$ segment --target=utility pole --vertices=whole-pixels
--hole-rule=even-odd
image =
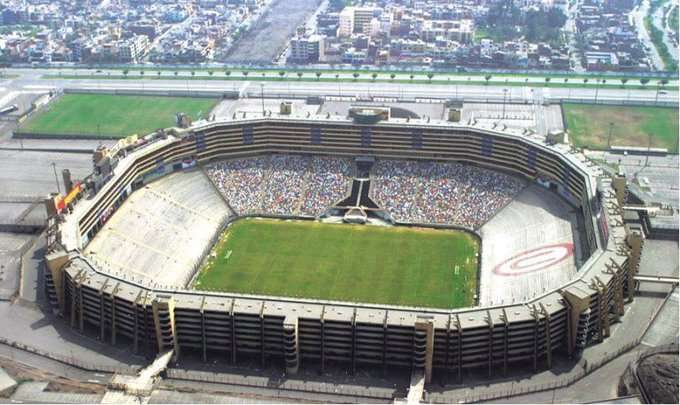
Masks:
[[[59,181],[56,169],[56,165],[53,161],[51,164],[52,165],[55,177],[55,181],[57,186],[58,193],[60,194],[60,188]]]
[[[505,88],[503,90],[503,106],[502,119],[505,120],[506,102],[506,98],[508,90],[509,89]]]
[[[652,135],[650,131],[648,134],[648,151],[646,155],[645,163],[644,167],[645,169],[648,165],[649,156],[651,151],[651,149]]]
[[[261,95],[262,111],[262,115],[265,116],[265,112],[264,97],[264,83],[262,82],[260,83],[261,91]]]
[[[609,128],[607,142],[608,149],[610,149],[611,145],[611,140],[612,132],[614,124],[615,123],[611,122],[609,124]]]

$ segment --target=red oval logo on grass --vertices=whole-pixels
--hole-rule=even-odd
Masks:
[[[543,270],[564,260],[573,255],[574,245],[571,243],[561,243],[557,244],[547,245],[529,250],[516,255],[506,260],[495,267],[493,272],[499,275],[508,276],[514,276]]]

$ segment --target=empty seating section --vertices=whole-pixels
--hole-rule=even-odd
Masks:
[[[471,166],[454,163],[422,162],[383,160],[376,163],[373,169],[371,197],[391,214],[392,218],[400,222],[454,224],[473,228],[477,228],[486,222],[499,210],[511,201],[516,194],[523,188],[525,183],[516,177]]]
[[[192,173],[181,173],[168,176],[157,181],[132,194],[128,201],[122,206],[88,246],[86,252],[89,257],[110,270],[147,285],[170,286],[176,287],[185,286],[195,269],[199,265],[205,250],[209,248],[211,239],[218,233],[230,211],[200,170]]]
[[[345,196],[350,180],[351,164],[349,159],[276,154],[274,155],[219,162],[206,167],[207,174],[232,207],[239,214],[309,215],[316,216]]]

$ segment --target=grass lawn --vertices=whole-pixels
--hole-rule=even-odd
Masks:
[[[200,113],[206,117],[218,100],[205,98],[130,96],[125,96],[94,94],[66,94],[35,115],[20,127],[19,132],[28,132],[59,135],[64,134],[80,134],[90,136],[123,137],[133,134],[145,135],[159,128],[165,128],[175,125],[175,113],[183,112],[196,119]]]
[[[303,221],[285,221],[262,219],[244,219],[233,223],[218,242],[194,285],[195,289],[243,293],[409,306],[444,308],[459,308],[473,305],[477,282],[477,253],[479,248],[477,240],[469,234],[459,231],[339,224],[326,224]]]
[[[651,133],[651,148],[666,148],[672,153],[678,153],[678,134],[679,128],[678,121],[679,115],[678,108],[652,107],[606,106],[600,105],[572,104],[564,103],[563,108],[566,119],[570,140],[575,147],[606,150],[610,123],[613,123],[611,141],[611,146],[628,146],[647,147],[649,142],[649,136]]]

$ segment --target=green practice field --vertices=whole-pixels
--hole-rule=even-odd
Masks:
[[[339,224],[325,224],[303,221],[283,221],[263,219],[244,219],[233,223],[219,240],[194,285],[194,289],[242,293],[422,307],[453,308],[473,306],[476,292],[479,244],[471,234],[459,231]]]
[[[175,113],[184,112],[196,120],[201,112],[205,118],[218,100],[203,98],[134,96],[127,96],[92,94],[66,94],[27,121],[17,132],[44,134],[57,136],[66,134],[73,135],[112,137],[124,137],[134,134],[145,135],[159,128],[166,128],[175,125]]]
[[[563,108],[569,133],[570,142],[577,147],[606,150],[610,124],[613,123],[611,141],[611,146],[625,146],[648,147],[650,133],[651,135],[651,148],[666,148],[672,153],[678,153],[678,133],[679,129],[678,120],[679,116],[677,108],[654,107],[605,106],[600,105],[572,104],[564,103]]]

